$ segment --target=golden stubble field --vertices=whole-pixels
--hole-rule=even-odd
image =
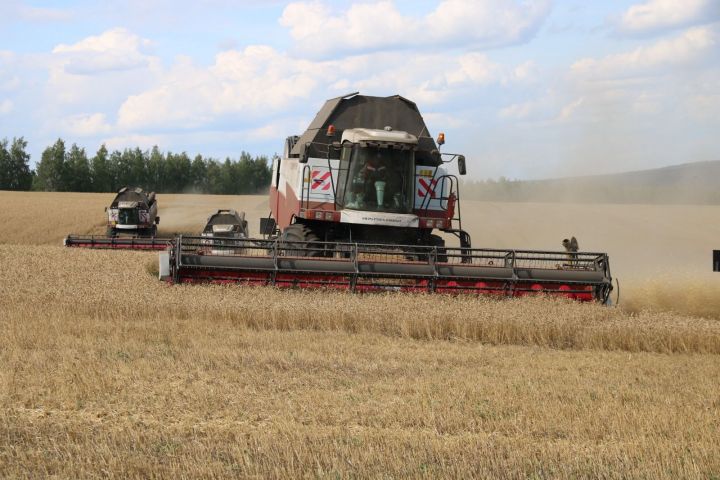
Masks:
[[[0,409],[0,477],[109,477],[113,478],[184,477],[344,477],[665,478],[714,478],[720,475],[720,322],[713,317],[718,298],[703,319],[686,307],[683,313],[626,310],[533,298],[509,301],[429,296],[378,295],[366,296],[210,286],[168,286],[154,279],[155,253],[74,250],[59,246],[64,234],[102,231],[102,209],[112,195],[0,193],[2,225],[18,225],[22,218],[32,218],[21,231],[5,228],[0,234]],[[161,227],[167,231],[197,231],[213,208],[231,207],[247,210],[252,229],[266,209],[263,197],[160,196]],[[469,228],[477,245],[483,234],[498,241],[516,234],[498,231],[510,213],[535,217],[537,205],[478,204],[466,209],[483,224]],[[547,248],[555,236],[539,232],[526,238],[530,248]],[[670,265],[697,261],[680,253],[666,252]],[[486,215],[495,206],[502,216]]]

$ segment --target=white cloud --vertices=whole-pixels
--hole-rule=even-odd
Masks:
[[[1,101],[0,102],[0,115],[4,115],[8,114],[12,111],[14,107],[14,103],[10,100],[9,99],[5,99]]]
[[[654,71],[670,71],[674,68],[688,65],[703,59],[706,54],[715,52],[718,38],[717,32],[709,27],[695,27],[674,38],[659,41],[651,45],[639,47],[631,52],[610,55],[600,59],[590,58],[581,59],[573,64],[571,68],[573,74],[587,78],[627,77],[640,74],[648,74]]]
[[[715,93],[699,94],[693,94],[687,99],[686,106],[689,115],[700,120],[709,120],[715,122],[717,121],[718,113],[720,110],[720,91],[716,91]]]
[[[337,14],[327,5],[318,1],[292,3],[286,7],[280,20],[280,24],[290,29],[290,34],[296,42],[296,50],[306,57],[322,57],[338,52],[356,52],[450,45],[490,48],[525,42],[534,35],[550,10],[550,2],[546,0],[527,0],[519,4],[510,0],[443,0],[434,11],[423,17],[412,17],[401,14],[392,1],[384,0],[378,2],[353,4],[344,12]]]
[[[235,118],[245,122],[266,119],[271,116],[297,112],[308,99],[323,99],[356,90],[369,94],[386,95],[398,93],[426,106],[442,103],[452,96],[458,98],[474,96],[483,88],[523,81],[529,76],[530,64],[526,63],[516,67],[506,67],[492,62],[486,55],[476,52],[457,55],[435,54],[431,53],[408,56],[403,52],[372,53],[349,57],[335,61],[318,61],[300,60],[267,46],[250,46],[241,51],[231,50],[216,54],[214,63],[208,67],[195,65],[189,58],[178,58],[170,69],[159,73],[154,87],[128,97],[118,111],[118,127],[127,130],[142,128],[177,129],[209,127],[228,118]]]
[[[19,17],[24,20],[40,22],[50,22],[67,21],[72,18],[72,14],[68,11],[56,8],[40,7],[34,7],[23,5],[19,5],[17,12]]]
[[[21,85],[21,81],[19,76],[15,75],[8,76],[4,78],[1,72],[0,75],[0,91],[7,91],[16,90]]]
[[[18,68],[17,61],[17,55],[13,52],[0,50],[0,91],[9,91],[17,89],[20,85],[20,79],[17,73]]]
[[[494,47],[523,42],[535,33],[549,12],[551,4],[546,0],[526,0],[522,2],[503,0],[445,0],[426,18],[423,27],[434,42],[450,42],[462,45],[473,44],[484,47]]]
[[[72,45],[60,44],[53,49],[53,54],[63,59],[63,66],[67,73],[79,75],[90,75],[103,72],[135,69],[149,66],[150,56],[143,52],[151,46],[151,42],[122,28],[115,28],[104,32],[97,36],[90,36]]]
[[[112,105],[114,109],[130,94],[145,90],[153,85],[162,65],[159,58],[144,52],[152,43],[122,28],[115,28],[104,32],[98,35],[85,38],[74,44],[60,44],[53,49],[51,54],[38,57],[44,68],[48,70],[49,78],[46,85],[46,103],[62,110],[57,113],[59,119],[63,119],[70,113],[106,111]]]
[[[622,16],[619,23],[619,30],[626,33],[639,33],[654,32],[700,24],[710,23],[720,18],[720,2],[716,0],[649,0],[644,3],[631,6]]]
[[[57,8],[30,6],[19,0],[4,0],[2,3],[2,16],[0,16],[0,25],[4,23],[10,23],[16,21],[39,23],[52,22],[64,22],[72,19],[73,15],[70,11]]]
[[[523,120],[528,118],[538,111],[541,106],[540,102],[534,100],[520,103],[515,103],[502,108],[498,113],[498,117],[505,119]]]
[[[560,112],[559,116],[559,120],[567,120],[572,117],[576,110],[584,103],[585,99],[582,97],[576,99],[563,107]]]
[[[492,83],[498,79],[500,67],[488,59],[486,55],[479,53],[470,53],[460,56],[457,60],[458,67],[446,74],[447,82],[450,85],[465,83],[470,82],[477,85],[482,85]]]
[[[107,137],[100,142],[105,145],[108,150],[121,150],[125,148],[131,148],[138,147],[142,149],[149,149],[156,145],[167,145],[166,137],[159,135],[129,134],[127,135],[123,135]]]
[[[214,64],[207,68],[194,65],[189,58],[179,58],[170,70],[161,74],[157,87],[129,97],[119,109],[118,126],[129,129],[156,126],[189,128],[207,124],[224,115],[235,115],[254,116],[280,110],[295,99],[307,97],[316,86],[324,71],[323,65],[295,59],[266,46],[250,46],[241,51],[225,51],[216,55]]]
[[[532,82],[536,80],[539,75],[538,71],[538,67],[535,61],[527,61],[515,67],[512,72],[514,80],[521,82]]]
[[[107,122],[105,113],[95,113],[93,114],[84,114],[74,115],[66,118],[64,122],[66,131],[73,135],[84,136],[91,136],[101,134],[107,134],[112,130],[112,126]]]

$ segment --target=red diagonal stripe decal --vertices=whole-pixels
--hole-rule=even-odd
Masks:
[[[419,182],[422,187],[418,189],[419,196],[424,197],[428,192],[432,196],[430,197],[435,198],[435,187],[437,183],[437,180],[433,180],[429,182],[420,177]]]
[[[324,172],[320,176],[321,172],[316,170],[311,173],[313,182],[311,188],[316,189],[322,187],[322,190],[328,190],[331,185],[328,181],[331,176],[331,172]]]

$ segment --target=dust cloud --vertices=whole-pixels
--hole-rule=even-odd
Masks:
[[[609,253],[611,272],[620,282],[620,305],[633,311],[647,309],[670,310],[697,315],[720,318],[720,273],[712,273],[712,249],[720,249],[720,206],[700,205],[670,205],[529,203],[465,201],[462,205],[463,227],[472,235],[473,247],[555,250],[562,250],[561,239],[576,236],[582,251]],[[617,288],[613,293],[614,300],[618,292]]]
[[[244,210],[250,229],[251,235],[257,235],[259,231],[259,219],[269,213],[268,200],[266,196],[255,196],[251,195],[237,196],[190,194],[159,194],[158,199],[160,222],[158,235],[171,235],[180,233],[189,234],[199,234],[205,225],[208,217],[219,209],[234,209],[239,212]]]

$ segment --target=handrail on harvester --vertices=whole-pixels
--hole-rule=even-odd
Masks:
[[[170,281],[177,283],[193,283],[202,282],[284,286],[337,288],[355,291],[418,291],[448,293],[492,293],[513,296],[535,293],[566,296],[580,300],[607,302],[612,287],[608,256],[604,253],[579,252],[573,253],[532,250],[458,248],[427,246],[319,242],[292,242],[279,239],[217,239],[209,246],[207,237],[180,236],[173,243],[170,253]]]

